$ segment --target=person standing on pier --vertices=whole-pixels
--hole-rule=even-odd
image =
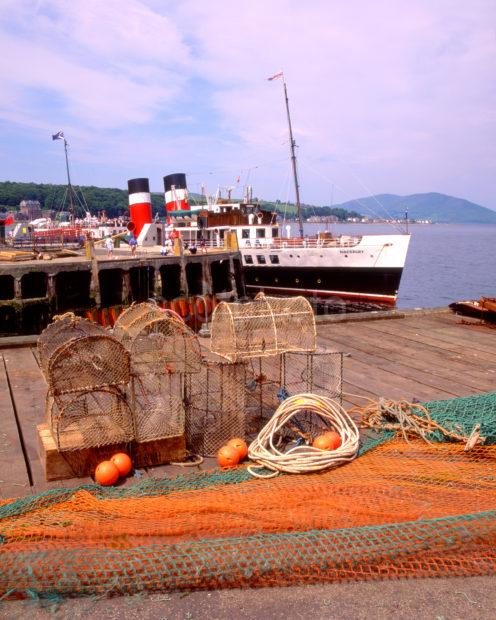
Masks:
[[[108,256],[108,258],[112,258],[113,256],[114,245],[114,241],[110,235],[106,240],[105,242],[105,246],[107,250]]]
[[[136,254],[137,245],[137,241],[135,237],[133,236],[132,236],[129,242],[129,245],[131,249],[131,255],[134,257]]]

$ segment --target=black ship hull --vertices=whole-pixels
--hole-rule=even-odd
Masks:
[[[338,298],[346,300],[376,302],[382,304],[395,305],[403,268],[331,267],[256,267],[244,266],[245,283],[250,294],[255,293],[262,290],[269,293],[311,296],[325,298]]]

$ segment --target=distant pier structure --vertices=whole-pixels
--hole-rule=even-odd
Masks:
[[[14,263],[0,261],[0,336],[40,333],[55,315],[70,311],[83,316],[94,311],[98,312],[113,309],[114,315],[127,305],[153,298],[159,303],[170,305],[177,301],[181,303],[180,307],[194,308],[195,297],[223,300],[236,300],[245,295],[239,251],[219,248],[195,255],[184,252],[163,256],[153,252],[131,258],[127,252],[109,259],[102,250],[95,260],[86,257],[56,258],[48,261],[36,260]]]

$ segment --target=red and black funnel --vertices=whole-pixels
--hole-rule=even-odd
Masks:
[[[186,182],[186,175],[183,173],[177,173],[173,174],[170,174],[164,177],[164,186],[165,204],[166,212],[181,211],[189,211],[190,209],[188,198],[188,192]]]
[[[138,237],[144,225],[148,223],[152,223],[152,209],[148,178],[137,178],[128,180],[128,186],[130,213],[130,222],[127,228],[133,232],[134,236]]]

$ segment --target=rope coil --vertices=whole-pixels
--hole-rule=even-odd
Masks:
[[[428,409],[419,403],[412,403],[404,399],[396,401],[380,398],[377,402],[362,396],[371,403],[362,407],[353,407],[349,412],[360,414],[362,427],[379,431],[384,430],[401,432],[404,440],[409,443],[409,436],[419,437],[429,444],[434,432],[438,431],[447,441],[459,441],[465,443],[465,451],[472,449],[475,445],[485,443],[485,438],[480,435],[481,424],[477,423],[469,434],[465,433],[460,425],[455,425],[454,429],[445,428],[432,418]]]
[[[267,424],[262,429],[257,437],[249,446],[248,457],[257,464],[248,466],[248,471],[254,476],[260,478],[269,478],[277,476],[280,472],[293,473],[297,474],[315,472],[349,462],[356,457],[359,445],[359,434],[358,429],[353,421],[341,405],[329,398],[312,394],[298,394],[283,401]],[[282,453],[276,445],[276,437],[284,426],[290,426],[289,421],[300,412],[310,412],[317,415],[328,423],[331,428],[340,434],[342,442],[341,447],[331,451],[324,451],[309,445],[298,445]],[[261,474],[253,470],[257,467],[263,467],[273,472],[267,475]]]

